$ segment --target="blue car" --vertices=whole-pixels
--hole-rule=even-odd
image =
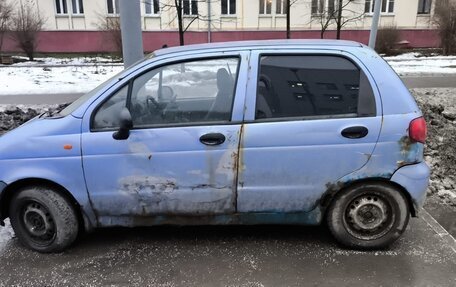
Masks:
[[[369,48],[356,42],[325,40],[281,40],[208,44],[162,49],[117,75],[55,114],[43,114],[0,137],[0,222],[8,217],[19,241],[27,247],[40,252],[59,252],[71,245],[79,233],[102,227],[172,225],[284,224],[315,225],[326,223],[337,241],[350,248],[363,249],[383,248],[395,241],[406,229],[410,216],[416,216],[424,204],[430,171],[423,159],[423,150],[426,137],[426,123],[415,101],[400,79],[382,58]]]

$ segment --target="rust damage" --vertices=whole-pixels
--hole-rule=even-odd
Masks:
[[[334,196],[334,195],[347,185],[345,183],[341,181],[336,181],[338,182],[329,182],[325,184],[326,190],[325,192],[318,201],[316,205],[318,205],[326,207]]]
[[[402,153],[407,154],[411,152],[413,148],[414,142],[412,142],[410,138],[407,136],[403,136],[399,141],[400,148]]]

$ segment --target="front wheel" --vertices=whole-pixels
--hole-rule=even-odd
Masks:
[[[10,210],[9,214],[11,223],[16,235],[21,243],[32,250],[45,253],[61,251],[70,245],[75,241],[78,233],[78,221],[76,213],[69,200],[58,193],[54,190],[47,187],[36,186],[38,187],[27,187],[17,192],[13,197],[10,204]]]
[[[410,216],[409,208],[405,197],[400,191],[390,186],[379,184],[360,184],[349,188],[337,194],[329,208],[327,216],[327,222],[330,230],[334,237],[342,244],[351,248],[364,249],[376,249],[386,247],[398,239],[405,230],[407,226]]]

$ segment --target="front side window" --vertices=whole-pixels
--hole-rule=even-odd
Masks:
[[[119,0],[107,0],[107,6],[108,14],[112,14],[114,15],[119,14]]]
[[[92,128],[97,130],[119,128],[119,115],[122,109],[126,107],[128,92],[128,84],[119,90],[98,108],[96,113],[93,119]]]
[[[367,78],[361,70],[350,61],[345,58],[336,56],[300,56],[265,56],[261,57],[256,106],[256,119],[285,118],[314,118],[363,117],[376,115],[375,98],[371,87]]]
[[[418,7],[418,14],[430,14],[431,8],[431,0],[419,0]]]
[[[145,0],[145,13],[148,15],[154,14],[158,14],[160,10],[159,5],[159,0]]]
[[[198,0],[180,0],[182,1],[181,4],[183,15],[198,15]]]
[[[394,11],[394,0],[380,0],[378,1],[382,1],[381,8],[381,13],[393,13]],[[365,5],[365,13],[372,13],[374,12],[375,2],[377,0],[366,0]]]
[[[97,109],[93,118],[92,129],[99,130],[111,130],[118,127],[118,116],[123,107],[128,107],[133,120],[134,128],[143,128],[147,127],[173,124],[178,125],[187,125],[191,123],[220,122],[229,122],[231,119],[239,61],[239,58],[226,58],[222,59],[208,59],[189,62],[172,64],[151,70],[137,77],[126,86],[121,89]]]
[[[221,14],[224,15],[232,15],[236,14],[236,0],[222,0],[221,3]]]

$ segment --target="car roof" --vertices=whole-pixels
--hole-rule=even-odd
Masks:
[[[153,54],[159,56],[168,54],[193,51],[214,50],[221,50],[219,51],[236,49],[243,50],[250,49],[271,48],[296,47],[304,47],[308,46],[324,48],[329,46],[334,47],[362,47],[362,44],[353,41],[341,40],[315,39],[294,39],[290,40],[257,40],[243,41],[221,42],[201,44],[197,44],[173,47],[156,50]]]

